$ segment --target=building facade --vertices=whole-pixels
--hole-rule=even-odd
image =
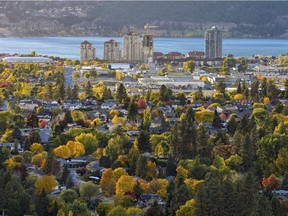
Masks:
[[[206,30],[205,35],[205,58],[209,59],[222,58],[222,31],[217,26],[213,26],[212,28]]]
[[[94,60],[96,57],[96,49],[94,48],[92,44],[85,40],[85,41],[80,44],[80,59],[81,63],[83,61]]]
[[[132,32],[129,33],[124,35],[123,36],[123,48],[122,59],[124,62],[136,64],[134,63],[140,63],[141,61],[141,46],[139,41],[139,37],[136,33]]]
[[[144,36],[143,34],[142,41],[142,63],[146,63],[145,64],[149,63],[153,63],[153,55],[154,51],[153,44],[153,35],[151,35],[145,34]]]
[[[104,43],[104,47],[103,60],[112,61],[114,62],[121,61],[121,56],[120,43],[115,41],[116,40],[109,40]]]

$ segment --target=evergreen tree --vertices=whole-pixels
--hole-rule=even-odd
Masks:
[[[257,80],[255,81],[251,84],[251,86],[250,95],[252,100],[257,101],[259,100],[259,81]]]
[[[121,83],[117,89],[116,92],[116,99],[119,104],[123,103],[128,96],[127,95],[126,89],[124,85]]]
[[[70,172],[68,169],[67,163],[66,165],[65,163],[61,177],[61,183],[64,184],[66,183],[69,176]]]
[[[205,127],[206,126],[200,125],[199,125],[197,129],[197,155],[199,155],[201,157],[208,158],[206,159],[211,159],[212,151],[212,147],[208,141],[209,137],[209,136]]]
[[[69,110],[65,112],[64,121],[65,124],[72,123],[73,123],[73,119],[71,113],[71,111]]]
[[[78,98],[79,86],[76,84],[75,84],[72,90],[72,97],[74,98]]]
[[[273,215],[270,203],[268,201],[265,197],[261,196],[259,196],[257,200],[257,204],[255,208],[253,210],[251,216],[269,216]]]
[[[242,94],[242,92],[241,83],[239,81],[237,88],[237,92],[236,90],[237,94]]]
[[[57,89],[57,91],[58,97],[62,99],[63,101],[65,97],[65,86],[64,82],[61,82]]]
[[[186,202],[192,198],[192,193],[190,189],[184,182],[183,179],[179,179],[179,180],[175,186],[176,186],[174,192],[173,197],[171,201],[169,211],[169,215],[175,215],[175,213],[179,208],[180,206],[185,204]]]
[[[36,114],[33,113],[31,114],[27,117],[27,126],[30,127],[34,128],[38,127],[38,118]]]
[[[148,172],[148,162],[146,157],[142,155],[140,155],[137,161],[136,168],[136,176],[139,176],[141,178],[146,179]]]
[[[213,119],[212,126],[217,128],[221,128],[221,122],[222,122],[220,117],[216,109],[214,111],[214,115]]]
[[[48,154],[45,165],[44,164],[43,170],[45,173],[49,175],[52,174],[55,162],[55,160],[51,152],[48,152]]]
[[[128,110],[128,114],[127,118],[130,120],[135,121],[137,117],[138,113],[138,107],[137,103],[133,100],[129,103]]]
[[[49,202],[46,194],[44,188],[39,195],[36,195],[35,203],[35,207],[37,215],[40,216],[48,216],[48,210]]]
[[[268,86],[267,82],[267,78],[264,77],[261,84],[261,91],[262,89],[261,93],[262,97],[266,97],[267,95],[267,86]]]
[[[54,96],[53,92],[53,88],[52,83],[49,83],[47,86],[47,91],[46,89],[48,99],[51,99],[49,100],[53,99],[53,94]]]
[[[149,133],[147,131],[141,130],[138,137],[138,148],[141,153],[148,152],[152,151],[151,150],[151,147],[149,139]]]
[[[254,153],[255,150],[254,150],[252,145],[250,141],[250,134],[246,134],[242,139],[239,154],[242,157],[243,161],[243,166],[245,170],[251,168],[253,160],[255,154]]]
[[[13,128],[12,137],[13,139],[17,139],[21,144],[23,141],[23,139],[22,134],[18,126],[16,126]]]
[[[237,128],[237,124],[235,115],[233,115],[227,125],[227,130],[230,136],[233,136]]]
[[[276,195],[274,195],[271,200],[270,203],[272,210],[273,216],[282,216],[283,214],[281,207],[281,204],[279,200]]]
[[[74,185],[73,180],[71,175],[69,175],[66,182],[66,189],[69,189],[73,187]]]
[[[161,210],[157,202],[154,202],[154,204],[148,208],[144,215],[145,216],[164,216],[164,214]]]
[[[94,95],[93,94],[93,89],[91,84],[89,80],[85,86],[84,85],[84,90],[87,97],[90,96]]]
[[[66,89],[66,94],[67,98],[71,98],[72,96],[72,90],[70,85],[68,85]]]
[[[179,161],[181,157],[181,152],[182,152],[180,148],[182,146],[180,145],[179,144],[180,140],[179,139],[179,134],[178,123],[176,122],[172,130],[171,131],[171,136],[170,143],[172,155],[175,159]]]
[[[137,199],[142,195],[143,191],[143,189],[142,189],[140,184],[138,180],[137,181],[133,188],[133,191]]]
[[[166,175],[169,176],[176,176],[176,170],[177,166],[173,157],[171,156],[173,155],[169,155],[168,160],[167,158],[166,169]]]
[[[57,214],[59,210],[59,206],[57,201],[55,199],[52,211],[50,214],[52,216],[57,216]]]

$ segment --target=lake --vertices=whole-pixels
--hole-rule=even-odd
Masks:
[[[93,44],[96,49],[96,56],[102,59],[104,42],[113,39],[117,41],[122,45],[122,37],[52,37],[18,38],[13,37],[11,38],[0,38],[0,53],[6,53],[15,54],[13,53],[29,54],[33,49],[38,54],[42,55],[57,56],[73,59],[80,59],[80,43],[87,40]],[[268,56],[270,55],[275,56],[288,53],[288,39],[247,39],[243,38],[239,39],[235,38],[223,38],[223,55],[232,54],[236,57],[257,55],[258,54]],[[204,51],[204,38],[154,38],[154,51],[166,53],[173,51],[177,51],[186,55],[189,51]]]

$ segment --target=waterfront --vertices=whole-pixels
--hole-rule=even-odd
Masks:
[[[14,53],[28,54],[33,50],[35,50],[37,54],[52,56],[57,56],[74,59],[79,59],[80,42],[87,40],[93,44],[96,49],[96,56],[101,59],[103,55],[103,46],[104,42],[113,39],[117,41],[122,45],[122,37],[47,37],[34,38],[0,38],[0,52],[13,54]],[[277,56],[283,53],[288,53],[288,39],[249,39],[223,38],[223,55],[226,55],[230,53],[237,57],[242,56],[250,56],[259,54]],[[190,51],[204,51],[204,38],[154,38],[154,51],[166,53],[173,51],[177,51],[186,54]]]

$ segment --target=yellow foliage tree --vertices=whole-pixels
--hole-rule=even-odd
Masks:
[[[110,196],[114,194],[115,194],[116,181],[115,180],[113,176],[113,171],[110,167],[109,169],[106,169],[102,174],[102,176],[100,182],[100,187],[105,195]]]
[[[233,98],[235,99],[233,100],[238,100],[245,99],[245,96],[242,94],[238,94],[240,93],[236,94]]]
[[[119,167],[120,168],[116,168],[113,172],[113,177],[115,180],[116,183],[120,177],[124,175],[128,175],[128,174],[123,168]]]
[[[116,115],[119,116],[119,111],[117,110],[111,110],[109,113],[110,116],[113,117]]]
[[[44,150],[44,148],[42,144],[37,143],[33,143],[30,147],[30,151],[31,151],[36,154],[39,154],[43,152]]]
[[[79,142],[72,141],[68,141],[68,144],[67,142],[66,146],[69,150],[70,152],[70,156],[76,158],[80,156],[85,154],[85,148],[83,144]]]
[[[188,200],[185,204],[180,206],[180,207],[176,212],[176,216],[192,216],[196,215],[196,211],[197,201],[196,199],[190,199],[192,200]]]
[[[115,124],[119,123],[120,119],[119,119],[118,115],[115,115],[112,120],[111,122],[114,124]]]
[[[53,191],[54,189],[58,184],[54,176],[44,176],[40,177],[35,183],[35,187],[37,195],[38,194],[40,194],[43,189],[44,189],[46,193],[49,193]]]
[[[188,176],[189,171],[182,167],[183,166],[178,166],[176,170],[177,172],[176,180],[182,178],[180,179],[184,179],[185,180]]]
[[[270,104],[270,99],[268,97],[264,97],[266,98],[263,98],[263,103],[266,105]]]
[[[157,174],[157,170],[156,163],[151,161],[148,161],[148,171],[147,176],[151,178],[156,178]]]
[[[23,162],[23,157],[19,155],[15,155],[17,156],[14,156],[11,158],[5,161],[5,163],[10,171],[11,170],[12,170],[16,167],[22,164]]]
[[[54,152],[57,157],[60,157],[64,159],[67,159],[71,157],[71,153],[68,147],[64,145],[60,145],[60,146],[54,149]]]
[[[116,184],[116,195],[119,196],[123,196],[126,192],[133,191],[133,189],[136,183],[136,181],[132,176],[124,175],[122,176],[118,179],[118,180]]]
[[[199,180],[188,178],[184,181],[194,192],[196,192],[198,187],[203,183],[204,183],[204,180]]]
[[[31,161],[34,165],[36,167],[41,167],[42,164],[45,158],[42,154],[38,154],[34,156],[33,156]]]

